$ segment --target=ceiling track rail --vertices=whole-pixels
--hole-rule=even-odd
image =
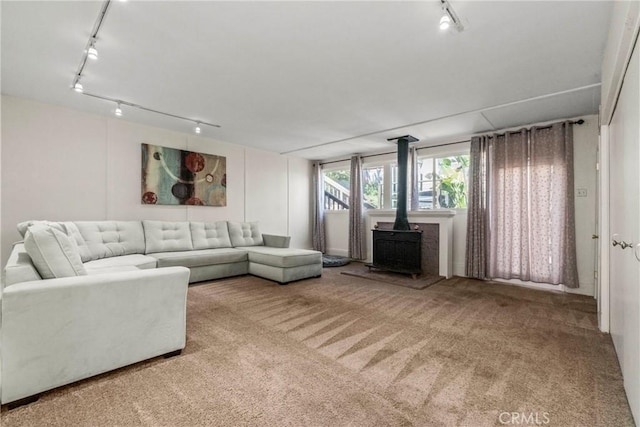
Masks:
[[[196,120],[186,117],[170,113],[164,112],[150,108],[124,100],[109,97],[91,93],[85,92],[81,94],[90,97],[113,102],[121,105],[125,105],[130,107],[165,116],[191,122],[196,122],[197,124],[211,126],[211,127],[220,128],[220,125],[206,122],[207,121]]]
[[[71,87],[75,87],[76,83],[78,83],[84,71],[87,62],[89,49],[97,38],[98,33],[103,23],[110,6],[112,0],[107,0],[103,2],[100,12],[91,32],[91,34],[86,44],[82,58],[76,73],[72,82]]]

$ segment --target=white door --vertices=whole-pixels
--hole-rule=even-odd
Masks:
[[[640,66],[637,48],[632,57],[626,74],[618,103],[610,125],[610,228],[612,244],[610,251],[610,330],[623,375],[625,389],[636,423],[640,423],[640,262],[636,257],[640,258],[640,246],[636,251],[636,245],[640,244],[640,117]]]

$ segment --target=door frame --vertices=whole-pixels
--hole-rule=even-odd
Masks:
[[[640,2],[615,2],[613,9],[606,49],[603,64],[602,87],[600,113],[599,166],[600,170],[598,175],[599,207],[598,241],[600,259],[598,265],[598,276],[596,281],[598,304],[598,319],[599,327],[602,332],[610,332],[610,275],[609,261],[610,239],[609,220],[610,150],[610,125],[620,93],[624,79],[640,30]]]
[[[598,178],[598,194],[599,198],[598,217],[598,248],[599,262],[597,268],[597,274],[596,283],[597,291],[596,295],[598,308],[598,323],[600,331],[608,333],[610,330],[610,318],[609,277],[610,271],[609,267],[610,253],[609,208],[610,204],[609,195],[610,170],[609,157],[610,153],[609,148],[609,124],[601,125],[599,143],[599,152],[598,165],[599,169]]]

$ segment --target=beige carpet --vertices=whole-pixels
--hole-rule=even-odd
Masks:
[[[415,290],[339,274],[346,267],[324,270],[323,277],[282,286],[254,277],[225,279],[189,288],[187,346],[182,356],[170,359],[158,358],[46,393],[38,402],[10,411],[2,410],[1,426],[239,426],[385,426],[408,425],[451,426],[495,426],[503,412],[536,413],[541,423],[547,417],[551,426],[624,426],[633,425],[610,337],[597,332],[594,299],[461,279],[444,280],[424,290]]]
[[[356,263],[360,266],[355,269],[346,269],[340,272],[343,274],[390,284],[398,286],[402,286],[420,290],[432,285],[444,279],[444,277],[435,275],[425,274],[419,275],[414,279],[411,275],[367,268],[360,263]]]

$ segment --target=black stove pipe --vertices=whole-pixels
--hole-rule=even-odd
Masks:
[[[398,181],[398,195],[397,202],[396,217],[393,228],[395,230],[410,230],[407,213],[407,171],[409,147],[409,143],[419,141],[411,135],[407,135],[397,138],[388,139],[389,141],[393,140],[397,140]]]

